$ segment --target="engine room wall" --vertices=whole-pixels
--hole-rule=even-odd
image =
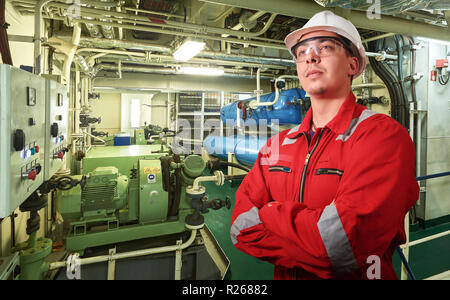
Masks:
[[[114,134],[120,131],[121,117],[121,93],[100,93],[100,97],[92,102],[92,116],[97,117],[101,117],[102,120],[100,124],[95,124],[95,130],[98,131],[107,132],[110,134]]]
[[[34,36],[34,16],[22,16],[15,12],[8,0],[6,3],[6,9],[5,18],[7,23],[10,24],[7,31],[8,35]],[[9,41],[10,50],[12,58],[13,64],[16,67],[20,67],[22,65],[33,66],[33,59],[34,47],[33,43]]]
[[[145,125],[144,123],[150,124],[152,120],[151,119],[151,111],[149,105],[151,105],[151,99],[153,98],[153,94],[129,94],[121,93],[121,116],[120,131],[130,133],[132,136],[133,130],[131,120],[139,117],[139,122],[137,127]],[[140,111],[139,116],[133,115],[131,111],[131,104],[134,99],[139,100],[139,105]]]
[[[432,81],[428,76],[424,76],[424,91],[426,95],[421,101],[421,106],[418,107],[422,128],[421,129],[420,140],[424,146],[421,149],[421,176],[450,171],[450,82],[444,85],[440,84],[438,79]],[[450,176],[435,178],[422,182],[421,186],[425,186],[425,203],[421,202],[421,213],[420,217],[426,220],[434,219],[440,217],[450,214],[450,204],[447,197],[450,193]],[[425,48],[421,49],[423,61],[427,63],[426,69],[423,70],[425,74],[430,74],[431,70],[436,70],[435,66],[438,59],[444,59],[450,56],[450,47],[442,44],[432,43],[426,43]]]

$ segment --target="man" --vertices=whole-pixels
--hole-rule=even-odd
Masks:
[[[231,237],[235,247],[246,253],[275,265],[274,279],[370,279],[374,278],[397,279],[392,263],[392,256],[397,246],[405,242],[404,221],[405,215],[418,198],[419,188],[415,178],[415,149],[406,129],[390,117],[373,112],[358,104],[351,90],[351,80],[362,73],[366,64],[365,52],[358,31],[350,22],[325,10],[315,15],[302,28],[288,35],[285,41],[297,64],[298,76],[302,86],[311,98],[311,108],[300,125],[271,138],[261,150],[255,164],[238,189],[232,218]]]

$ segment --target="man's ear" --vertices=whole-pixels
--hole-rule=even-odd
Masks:
[[[356,74],[358,72],[359,68],[359,59],[358,61],[357,57],[349,57],[349,71],[348,75],[352,76]]]

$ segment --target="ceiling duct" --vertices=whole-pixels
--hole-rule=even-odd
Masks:
[[[381,14],[396,14],[401,13],[412,10],[450,10],[450,0],[381,0],[377,1],[357,0],[315,0],[315,2],[324,7],[339,7],[343,8],[367,11],[371,9],[379,9]]]
[[[176,5],[177,1],[175,0],[143,0],[139,2],[139,9],[149,11],[165,13],[174,13],[176,9]],[[159,40],[161,33],[148,32],[136,30],[132,32],[135,39],[154,40]],[[146,16],[151,19],[152,18],[159,19],[164,18],[160,15],[145,13],[140,15]]]

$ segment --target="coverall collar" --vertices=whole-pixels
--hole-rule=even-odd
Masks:
[[[343,134],[348,128],[353,116],[354,112],[356,108],[356,98],[351,90],[349,95],[339,109],[339,110],[335,117],[329,122],[325,126],[335,133],[338,134]],[[286,136],[288,138],[294,138],[303,132],[308,133],[311,128],[312,108],[308,110],[308,111],[304,119],[300,125],[290,130]]]

